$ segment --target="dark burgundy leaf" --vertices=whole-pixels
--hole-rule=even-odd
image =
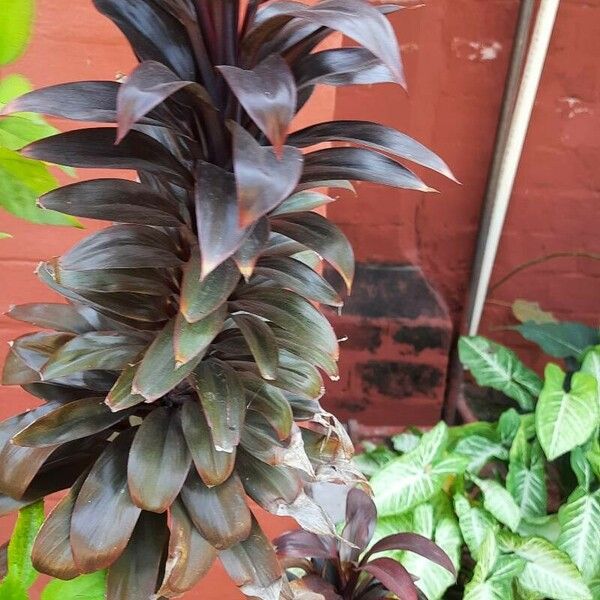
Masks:
[[[371,52],[385,64],[393,74],[396,82],[405,87],[404,73],[400,59],[400,52],[394,31],[388,20],[373,6],[363,0],[324,0],[311,7],[302,6],[295,3],[275,3],[278,15],[286,15],[298,18],[314,24],[340,32],[354,40]]]
[[[301,182],[313,185],[316,181],[343,179],[366,181],[400,188],[425,192],[436,191],[429,187],[418,177],[414,173],[395,161],[377,152],[364,148],[340,147],[342,148],[325,148],[305,155],[305,163]]]
[[[175,597],[184,593],[193,587],[207,573],[217,557],[217,552],[200,534],[193,524],[181,502],[177,500],[171,507],[171,533],[169,543],[169,552],[165,569],[165,578],[156,596]]]
[[[12,306],[6,314],[13,319],[33,324],[39,327],[65,332],[74,333],[85,333],[93,329],[92,325],[84,318],[78,309],[68,304],[31,303],[17,306]]]
[[[293,192],[299,182],[302,171],[303,161],[301,152],[297,149],[289,146],[282,147],[281,156],[277,156],[274,149],[262,146],[244,129],[236,123],[231,123],[230,127],[233,132],[234,166],[239,212],[239,222],[241,227],[247,227],[276,207]]]
[[[166,515],[159,515],[143,511],[125,550],[114,564],[109,569],[107,581],[107,600],[142,599],[151,598],[159,585],[163,570],[165,552],[169,537],[169,532]]]
[[[247,282],[252,274],[256,263],[268,243],[270,234],[270,226],[269,221],[266,217],[262,217],[254,226],[250,234],[242,244],[237,252],[233,255],[233,259]]]
[[[180,310],[188,322],[194,323],[204,318],[221,306],[228,298],[235,288],[240,279],[239,273],[232,260],[227,260],[218,266],[201,280],[201,262],[198,252],[194,250],[190,259],[184,268],[183,280],[181,292]]]
[[[118,126],[117,143],[121,142],[130,131],[133,125],[137,123],[151,111],[175,93],[185,88],[189,88],[196,97],[210,105],[212,100],[204,88],[195,82],[183,80],[162,63],[151,60],[147,60],[138,65],[122,85],[119,90],[117,101]]]
[[[403,600],[418,600],[418,593],[411,576],[402,564],[390,558],[379,558],[361,566],[359,569],[368,573],[383,584],[388,590]]]
[[[226,302],[217,309],[202,319],[194,323],[189,323],[181,312],[178,314],[175,322],[174,343],[175,359],[178,366],[184,365],[195,358],[206,350],[223,327],[228,314]]]
[[[337,550],[334,538],[326,536],[320,536],[314,533],[302,530],[298,530],[283,535],[274,540],[274,544],[276,548],[278,556],[282,558],[314,558],[333,559],[337,558]]]
[[[233,174],[209,163],[199,161],[196,173],[197,181],[195,191],[195,200],[199,242],[201,253],[201,274],[202,280],[206,277],[228,258],[236,252],[250,233],[250,229],[240,227],[240,214],[238,206],[235,178]]]
[[[316,344],[320,344],[323,350],[334,356],[338,355],[339,350],[336,336],[330,324],[321,313],[314,308],[311,304],[299,295],[289,291],[263,288],[249,290],[243,297],[233,303],[234,307],[269,320],[283,329],[288,330],[294,335],[301,338],[305,336]]]
[[[274,550],[270,542],[261,529],[256,520],[252,517],[252,527],[247,539],[235,545],[220,553],[220,559],[225,569],[229,575],[245,595],[252,597],[258,597],[264,600],[279,600],[282,587],[282,571]]]
[[[71,520],[71,544],[75,561],[81,572],[87,573],[103,569],[112,564],[123,552],[131,536],[142,510],[132,502],[127,483],[127,463],[132,434],[121,434],[115,441],[111,442],[95,464],[84,482],[74,507]]]
[[[287,215],[271,219],[271,226],[274,231],[290,238],[313,250],[336,269],[343,278],[349,291],[351,288],[355,270],[354,253],[348,239],[338,227],[320,215],[310,212],[304,212]]]
[[[335,201],[335,199],[322,193],[311,191],[306,191],[304,192],[299,192],[291,196],[287,199],[272,212],[271,216],[281,215],[299,212],[310,211]]]
[[[70,340],[51,355],[41,371],[42,378],[48,380],[55,379],[81,371],[92,370],[120,370],[136,359],[148,342],[141,336],[133,336],[109,332],[90,332],[78,336]]]
[[[121,30],[128,39],[135,53],[140,60],[155,60],[166,65],[182,79],[195,80],[195,69],[193,56],[185,29],[180,22],[153,2],[139,2],[139,0],[94,0],[94,4],[99,11],[111,19]]]
[[[21,499],[25,493],[28,487],[43,465],[57,447],[55,446],[44,448],[24,448],[9,443],[13,435],[53,410],[57,405],[47,404],[33,410],[17,416],[0,423],[0,463],[2,467],[0,471],[0,492],[11,496],[16,499]]]
[[[116,119],[116,100],[120,84],[113,81],[82,81],[55,85],[32,91],[19,97],[4,107],[1,114],[10,114],[16,112],[36,112],[58,117],[81,121],[115,123]],[[154,123],[153,119],[147,119],[147,123]]]
[[[12,438],[15,445],[28,447],[41,448],[55,447],[60,444],[83,438],[106,430],[129,415],[122,413],[113,413],[105,404],[103,398],[86,398],[80,400],[76,400],[58,408],[42,416],[29,425],[22,429]]]
[[[122,143],[115,147],[114,143],[116,129],[108,127],[81,129],[62,133],[39,140],[25,147],[21,152],[27,157],[54,163],[76,167],[127,169],[141,170],[162,175],[185,187],[190,184],[191,176],[184,166],[160,143],[153,138],[138,131],[132,131]]]
[[[299,88],[303,88],[319,84],[339,86],[362,84],[370,85],[380,83],[394,82],[395,78],[389,69],[376,57],[369,51],[363,48],[334,48],[306,55],[294,65],[294,72]]]
[[[293,416],[291,407],[284,393],[274,386],[267,383],[261,378],[249,373],[240,373],[246,392],[246,397],[248,409],[260,413],[269,423],[277,433],[280,440],[285,440],[290,436],[293,422]]]
[[[262,320],[252,315],[244,314],[238,314],[233,317],[236,324],[241,331],[253,355],[261,374],[265,379],[270,380],[276,379],[277,375],[278,359],[278,349],[277,342],[274,335],[268,325]]]
[[[222,66],[218,67],[233,92],[244,109],[263,132],[274,147],[277,154],[281,157],[289,126],[295,114],[296,106],[296,88],[294,78],[286,62],[281,56],[271,55],[251,70],[246,70],[231,66]]]
[[[146,225],[177,227],[187,220],[182,216],[181,205],[169,195],[160,195],[147,186],[123,179],[98,179],[76,183],[61,187],[46,194],[39,199],[41,207],[76,216],[125,223],[134,223]]]
[[[2,385],[22,385],[33,384],[40,381],[40,374],[35,370],[31,368],[11,348],[6,356],[3,367],[2,376]]]
[[[345,562],[352,562],[357,560],[361,553],[367,546],[374,534],[377,517],[377,510],[373,501],[367,493],[358,488],[352,488],[348,494],[346,504],[346,509],[345,526],[340,536],[348,543],[342,543],[340,550],[341,560]]]
[[[236,452],[224,452],[217,449],[213,440],[213,435],[201,406],[199,402],[188,401],[181,407],[181,419],[184,436],[197,471],[205,485],[212,487],[224,483],[231,475],[235,466]]]
[[[138,368],[133,381],[132,392],[143,396],[150,401],[156,400],[170,391],[188,376],[202,359],[202,353],[182,366],[177,366],[174,351],[174,337],[175,319],[172,319],[158,335],[146,353]]]
[[[75,578],[79,574],[79,570],[74,560],[70,542],[70,536],[71,518],[77,496],[85,479],[83,475],[47,517],[36,538],[32,551],[31,557],[33,565],[38,571],[59,579],[68,580]]]
[[[159,513],[166,511],[178,495],[189,471],[191,459],[184,437],[178,412],[170,410],[161,406],[146,417],[135,435],[128,458],[128,486],[134,503],[144,510]]]
[[[241,382],[235,371],[225,362],[213,359],[209,359],[200,363],[193,372],[191,377],[192,383],[197,392],[209,426],[211,430],[215,447],[219,451],[232,453],[239,442],[246,408],[245,399],[245,392]]]
[[[400,533],[385,537],[371,547],[363,559],[363,563],[369,560],[371,556],[379,552],[395,550],[400,550],[413,552],[422,556],[446,569],[454,576],[456,576],[456,570],[452,562],[446,553],[436,544],[424,536],[414,533]]]
[[[328,305],[338,307],[343,306],[343,302],[334,288],[319,274],[301,261],[287,257],[270,257],[261,260],[255,270],[255,274],[266,278],[285,288],[297,293],[309,300]]]
[[[328,142],[346,142],[353,143],[391,154],[399,158],[407,159],[438,172],[455,181],[455,179],[448,166],[440,157],[412,138],[396,130],[377,123],[362,121],[339,120],[321,123],[306,128],[292,134],[289,139],[289,144],[302,148]]]
[[[252,522],[251,514],[246,504],[244,490],[238,476],[234,474],[225,482],[220,485],[210,488],[203,483],[194,470],[189,476],[182,490],[181,496],[190,517],[201,534],[211,545],[220,550],[230,547],[247,538],[250,533]]]

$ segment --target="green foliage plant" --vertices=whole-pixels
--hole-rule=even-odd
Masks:
[[[121,29],[140,62],[124,81],[90,81],[61,84],[24,94],[5,107],[4,114],[35,112],[96,124],[34,142],[22,149],[23,156],[57,164],[138,171],[136,181],[115,177],[81,182],[51,191],[39,199],[42,206],[68,215],[114,222],[61,255],[39,265],[36,276],[68,301],[64,304],[31,304],[11,309],[10,316],[43,329],[15,340],[4,365],[3,382],[22,386],[43,403],[0,424],[0,515],[63,489],[68,492],[45,521],[33,546],[33,563],[39,571],[64,579],[107,569],[107,600],[179,597],[201,580],[217,558],[246,596],[277,600],[287,581],[274,550],[250,509],[249,499],[273,514],[291,516],[312,533],[336,535],[334,524],[317,497],[323,486],[353,485],[362,478],[350,462],[353,447],[337,419],[322,409],[323,375],[337,379],[338,339],[319,305],[342,306],[340,294],[320,273],[320,258],[329,262],[350,288],[355,267],[351,246],[339,228],[312,210],[331,201],[322,188],[351,188],[350,179],[427,192],[432,189],[396,159],[408,159],[452,178],[446,163],[410,137],[375,122],[328,121],[293,132],[291,123],[318,85],[404,83],[399,46],[387,15],[400,8],[399,3],[361,0],[324,0],[314,3],[249,0],[94,0],[95,7]],[[347,35],[356,45],[323,50],[320,43],[336,31]]]
[[[32,563],[31,556],[35,539],[44,521],[44,504],[40,501],[23,508],[19,512],[15,527],[6,551],[6,563],[4,567],[6,574],[0,582],[0,600],[29,600],[30,589],[36,581],[39,575]],[[69,581],[54,579],[47,583],[41,593],[40,600],[104,600],[106,585],[106,572],[97,572],[91,574],[83,575]]]
[[[73,216],[40,209],[36,204],[37,199],[43,194],[57,187],[59,183],[49,167],[43,162],[27,158],[18,153],[19,149],[32,142],[58,133],[58,130],[45,121],[40,115],[30,112],[25,112],[9,115],[2,115],[3,108],[17,97],[31,91],[31,85],[26,78],[18,74],[11,74],[0,78],[0,207],[18,217],[35,223],[61,225],[80,226],[79,221]],[[30,38],[35,9],[34,0],[0,0],[0,69],[18,59],[26,49]],[[11,237],[7,234],[0,234],[0,237]],[[73,174],[72,170],[66,169],[69,174]]]
[[[560,323],[546,317],[527,320],[516,328],[526,339],[534,341],[548,354],[565,362],[547,364],[543,379],[523,364],[512,350],[480,336],[464,337],[458,342],[461,361],[480,385],[502,391],[514,404],[495,422],[476,422],[450,428],[442,422],[426,433],[411,430],[392,438],[390,445],[370,446],[355,461],[370,478],[379,514],[378,530],[385,531],[401,527],[433,539],[452,559],[460,577],[457,585],[447,573],[425,570],[416,584],[429,600],[448,598],[515,600],[597,600],[600,596],[600,354],[598,330],[578,323]],[[407,570],[420,575],[413,563],[423,563],[418,556],[399,556]]]

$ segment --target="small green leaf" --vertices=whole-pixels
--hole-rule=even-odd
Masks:
[[[69,581],[54,580],[49,583],[41,594],[40,600],[104,600],[106,596],[106,573],[103,571],[93,573],[81,576]]]
[[[44,509],[43,502],[38,502],[20,510],[18,518],[8,548],[8,578],[21,585],[25,589],[29,589],[38,576],[31,562],[31,552],[35,538],[44,520]]]
[[[17,59],[24,51],[28,43],[30,37],[34,14],[34,4],[33,0],[22,0],[18,2],[14,0],[0,0],[0,13],[3,17],[0,20],[0,65],[5,65],[10,63]]]
[[[58,182],[43,163],[28,159],[13,151],[0,147],[0,207],[17,216],[35,223],[82,227],[79,221],[73,217],[61,214],[54,211],[42,210],[36,206],[37,199],[43,194],[58,186]]]
[[[510,493],[499,483],[493,480],[481,479],[474,477],[472,479],[481,490],[483,494],[484,502],[484,507],[501,523],[507,526],[513,532],[517,530],[521,517],[521,512]]]
[[[21,582],[11,578],[5,578],[0,584],[0,600],[30,600],[26,589]]]
[[[580,371],[586,373],[592,376],[596,379],[597,385],[596,399],[599,409],[599,415],[600,413],[600,346],[596,346],[587,352],[583,360]]]
[[[461,439],[453,450],[459,454],[466,456],[470,459],[468,470],[474,473],[478,473],[492,458],[503,460],[508,460],[508,450],[500,443],[492,441],[482,436],[475,435]]]
[[[526,339],[537,344],[545,352],[549,355],[558,358],[564,358],[571,357],[578,358],[590,347],[600,343],[600,334],[598,330],[577,322],[539,323],[529,321],[514,328]]]
[[[565,381],[565,375],[558,365],[550,364],[546,367],[545,376],[545,383],[536,408],[536,429],[538,438],[548,459],[553,460],[587,441],[596,427],[600,418],[600,410],[596,401],[597,385],[595,378],[587,373],[578,372],[573,374],[571,381],[571,389],[567,393],[564,389]]]
[[[546,540],[534,537],[530,538],[521,538],[517,536],[507,536],[502,539],[505,546],[519,556],[527,561],[526,567],[518,580],[521,586],[527,590],[555,600],[592,600],[592,596],[577,568],[566,554]]]
[[[516,401],[523,410],[531,410],[541,389],[541,382],[538,376],[521,362],[514,352],[481,336],[461,337],[458,344],[460,360],[471,372],[479,385],[491,387],[502,392],[509,397]]]
[[[489,513],[482,508],[475,506],[471,506],[469,500],[460,494],[456,494],[454,498],[454,503],[455,511],[458,517],[460,529],[463,537],[473,557],[478,558],[480,548],[489,531],[495,531],[498,527],[497,523]]]
[[[543,323],[557,322],[557,320],[552,313],[542,310],[539,303],[519,299],[514,302],[512,306],[512,311],[515,318],[522,323],[530,321],[540,324]]]
[[[600,569],[600,490],[590,494],[585,489],[579,488],[573,492],[566,503],[560,509],[558,514],[561,530],[557,545],[569,555],[586,580],[591,579]]]

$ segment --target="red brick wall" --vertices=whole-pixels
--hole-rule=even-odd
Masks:
[[[345,229],[355,246],[359,260],[366,263],[417,263],[447,302],[455,324],[459,322],[469,278],[479,218],[519,4],[518,0],[428,0],[422,9],[402,11],[392,18],[402,45],[409,88],[408,94],[391,85],[373,89],[356,87],[343,89],[336,98],[336,117],[379,120],[408,133],[442,155],[463,184],[458,186],[422,169],[416,169],[441,194],[423,194],[378,188],[368,184],[359,184],[357,198],[347,194],[342,201],[332,204],[328,214]],[[496,281],[516,266],[535,257],[558,251],[600,251],[600,159],[600,0],[562,0],[492,281]],[[537,301],[560,317],[598,325],[598,299],[600,292],[600,263],[581,258],[556,260],[516,276],[492,294],[486,306],[481,332],[519,346],[528,360],[534,360],[532,347],[522,343],[515,334],[501,334],[495,330],[511,320],[509,305],[516,297]]]

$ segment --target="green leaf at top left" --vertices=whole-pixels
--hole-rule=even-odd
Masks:
[[[0,65],[5,65],[10,63],[17,59],[24,51],[28,43],[30,36],[33,22],[34,10],[34,0],[0,0],[0,14],[2,17],[0,20]]]
[[[17,216],[35,223],[81,227],[79,221],[73,217],[52,211],[42,210],[36,206],[37,199],[43,194],[57,187],[58,182],[43,163],[25,158],[13,151],[0,147],[0,207]]]

